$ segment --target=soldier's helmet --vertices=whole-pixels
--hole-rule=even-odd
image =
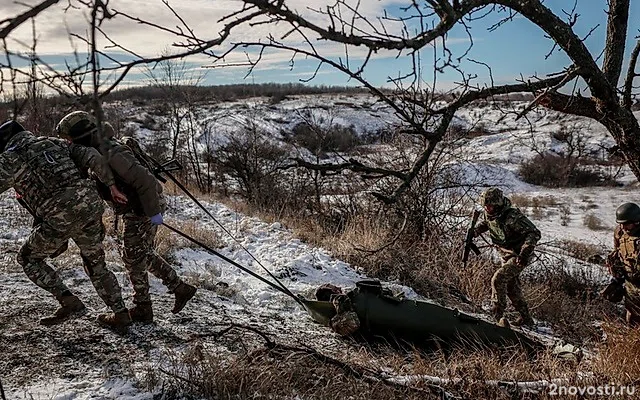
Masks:
[[[640,222],[640,206],[635,203],[628,202],[621,205],[616,209],[616,222],[620,224],[635,222]]]
[[[62,118],[55,128],[56,134],[60,137],[71,139],[74,143],[78,143],[87,138],[97,130],[96,122],[93,116],[84,111],[74,111]]]
[[[497,208],[501,208],[505,203],[505,198],[503,193],[500,189],[496,187],[492,187],[484,191],[480,196],[480,203],[483,207],[487,205],[493,206]]]
[[[0,126],[0,151],[4,151],[7,144],[12,137],[17,133],[25,131],[25,128],[21,124],[14,120],[8,120],[1,125]]]

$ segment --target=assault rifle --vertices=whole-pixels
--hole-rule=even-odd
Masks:
[[[465,268],[469,257],[470,251],[473,251],[476,255],[480,255],[480,251],[473,241],[474,235],[475,226],[477,222],[480,215],[480,210],[474,210],[472,216],[472,220],[470,225],[467,231],[465,239],[465,244],[462,261]]]
[[[142,149],[138,141],[131,137],[123,138],[123,143],[131,149],[138,160],[149,169],[154,176],[163,184],[167,182],[166,178],[161,174],[164,173],[182,170],[183,166],[176,160],[172,159],[163,163],[158,162],[145,152]]]
[[[152,169],[153,174],[157,179],[163,183],[165,183],[168,181],[161,174],[165,172],[178,171],[183,169],[183,167],[177,160],[173,159],[163,163]]]

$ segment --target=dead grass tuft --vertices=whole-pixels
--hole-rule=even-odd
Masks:
[[[566,239],[560,242],[560,247],[566,250],[569,254],[571,256],[579,260],[590,262],[603,261],[603,254],[604,250],[599,246],[594,244],[586,243],[574,240]]]
[[[608,378],[610,382],[620,385],[636,385],[640,376],[640,330],[627,327],[619,323],[604,323],[603,328],[606,335],[606,340],[597,347],[597,352],[601,355],[593,360],[593,367],[594,373]]]
[[[222,247],[223,243],[215,232],[206,228],[199,221],[181,221],[176,220],[168,222],[173,226],[206,245],[215,249]],[[164,259],[170,259],[176,250],[184,248],[200,248],[199,246],[175,234],[167,229],[162,228],[158,230],[156,238],[156,250]]]
[[[583,222],[584,226],[592,230],[604,230],[608,229],[603,222],[600,217],[599,217],[593,213],[589,213],[584,215]]]

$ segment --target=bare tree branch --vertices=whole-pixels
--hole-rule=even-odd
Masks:
[[[0,25],[4,24],[8,24],[0,30],[0,39],[7,38],[10,33],[15,29],[31,18],[33,18],[45,10],[59,2],[59,0],[46,0],[41,3],[33,7],[27,11],[17,16],[0,21]]]
[[[640,40],[638,40],[631,54],[628,66],[625,82],[623,96],[623,106],[630,110],[632,105],[632,98],[633,82],[636,77],[640,76],[640,74],[636,73],[636,69],[639,53],[640,55]]]
[[[629,0],[609,0],[609,7],[607,27],[607,35],[605,49],[605,56],[602,70],[611,85],[617,87],[622,68],[627,34],[627,29],[629,14]]]

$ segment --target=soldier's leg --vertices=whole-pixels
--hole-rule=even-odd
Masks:
[[[162,281],[163,285],[167,287],[170,292],[174,292],[176,288],[180,285],[181,281],[176,272],[165,259],[160,256],[155,250],[155,239],[157,232],[157,226],[152,225],[149,220],[144,222],[145,229],[148,229],[148,233],[145,237],[149,240],[145,243],[148,247],[148,269],[151,274]]]
[[[533,320],[530,314],[529,309],[523,294],[520,281],[519,276],[517,276],[509,282],[507,286],[507,294],[517,312],[520,314],[520,318],[515,321],[514,325],[533,325]]]
[[[94,218],[87,224],[82,227],[72,234],[73,239],[80,249],[82,259],[85,270],[98,294],[108,307],[109,307],[116,313],[125,312],[126,308],[122,297],[121,288],[114,273],[106,268],[104,249],[102,243],[105,234],[103,224],[101,218]]]
[[[62,281],[58,273],[44,260],[55,252],[58,248],[67,241],[68,237],[63,233],[52,228],[49,224],[44,223],[37,226],[31,233],[27,240],[21,248],[17,256],[17,262],[22,266],[25,273],[30,280],[59,299],[63,296],[70,295],[69,289]]]
[[[156,252],[154,246],[158,227],[151,224],[149,217],[143,216],[127,215],[125,226],[125,235],[128,223],[131,232],[136,232],[137,236],[130,238],[131,248],[135,248],[141,262],[145,264],[147,271],[162,281],[163,285],[166,286],[171,293],[180,285],[181,281],[174,269],[160,256]],[[125,252],[128,247],[125,243]]]
[[[136,249],[131,253],[138,253],[146,266],[148,271],[158,278],[162,280],[163,285],[167,287],[169,291],[174,294],[174,306],[171,311],[174,313],[179,313],[193,297],[197,290],[194,286],[184,283],[178,276],[176,272],[155,250],[155,239],[157,232],[157,226],[153,225],[148,217],[144,217],[131,215],[125,215],[125,241],[127,231],[138,233],[137,236],[130,238],[130,243],[135,243],[131,248]],[[143,322],[152,320],[152,312],[149,303],[150,300],[145,303],[136,301],[137,304],[143,304],[139,312],[132,310],[132,317],[135,313],[135,319]],[[125,242],[125,251],[129,248]],[[148,280],[147,282],[147,292],[148,290]],[[126,228],[128,223],[129,229]]]
[[[522,269],[516,262],[516,258],[514,256],[503,261],[502,266],[494,274],[492,278],[492,297],[493,307],[492,311],[496,319],[500,319],[503,315],[506,308],[507,295],[508,291],[508,285],[512,280],[518,276]]]
[[[60,304],[59,308],[52,314],[40,319],[40,323],[47,326],[59,323],[74,315],[84,311],[85,307],[81,300],[70,291],[62,281],[57,272],[45,261],[45,257],[51,257],[55,254],[61,243],[66,244],[68,239],[66,230],[60,231],[45,223],[40,223],[32,232],[30,236],[22,247],[17,257],[17,261],[23,268],[27,276],[40,287],[54,295]]]
[[[124,229],[123,240],[123,261],[133,287],[134,293],[134,303],[149,303],[151,300],[149,292],[148,267],[148,234],[144,228],[144,217],[137,216],[133,214],[129,213],[122,216]]]
[[[625,284],[626,294],[625,292],[624,304],[626,311],[626,320],[629,326],[636,327],[640,327],[640,288],[634,285],[627,281]]]
[[[156,277],[162,280],[162,282],[174,296],[174,306],[171,311],[173,313],[179,313],[194,296],[197,290],[195,287],[184,282],[179,278],[176,272],[155,250],[155,238],[157,231],[157,226],[151,224],[148,218],[145,222],[145,227],[148,227],[148,233],[145,237],[149,238],[148,245],[149,245],[148,258],[149,271]]]

